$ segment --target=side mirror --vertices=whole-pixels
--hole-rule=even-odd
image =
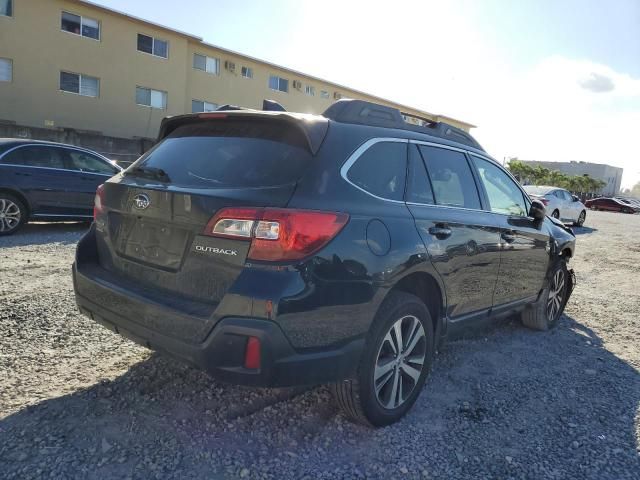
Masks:
[[[546,211],[545,207],[543,203],[537,200],[532,200],[531,205],[529,212],[529,217],[531,217],[535,220],[539,221],[544,220],[546,215]]]
[[[575,195],[572,195],[573,202],[577,202],[581,200]]]

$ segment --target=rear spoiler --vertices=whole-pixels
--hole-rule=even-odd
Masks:
[[[189,114],[165,117],[161,123],[157,143],[165,138],[180,126],[207,121],[230,119],[263,120],[271,120],[285,123],[301,132],[305,138],[312,154],[316,154],[322,143],[328,130],[329,120],[321,116],[277,111],[263,111],[246,109],[236,110],[231,106],[227,106],[232,108],[212,112]]]

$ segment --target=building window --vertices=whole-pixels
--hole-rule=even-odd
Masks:
[[[198,54],[194,54],[193,61],[193,68],[207,72],[212,74],[219,75],[220,65],[220,61],[219,59],[206,56]]]
[[[139,105],[146,106],[159,109],[166,109],[167,103],[167,92],[155,90],[147,88],[141,87],[136,87],[136,103]]]
[[[277,76],[271,75],[269,79],[269,88],[273,90],[284,92],[288,92],[288,86],[289,80]]]
[[[98,21],[94,19],[83,17],[63,11],[61,15],[61,29],[64,31],[96,40],[100,40],[100,25]]]
[[[137,49],[142,52],[163,58],[168,58],[168,42],[166,41],[142,34],[138,34],[137,39]]]
[[[218,107],[218,105],[214,103],[204,101],[196,100],[192,100],[192,113],[209,112],[215,111]]]
[[[310,85],[306,85],[305,88],[305,94],[312,96],[316,95],[315,94],[315,87]]]
[[[243,66],[241,69],[241,73],[242,77],[247,78],[253,78],[253,72],[252,68]]]
[[[0,58],[0,82],[12,82],[12,71],[13,63],[11,59]]]
[[[9,17],[13,16],[13,4],[12,0],[0,0],[0,15],[5,16],[9,16]]]
[[[329,98],[329,92],[324,90],[321,90],[320,95],[323,98]]]
[[[80,74],[66,72],[60,71],[60,90],[89,97],[99,97],[99,79],[94,77]]]

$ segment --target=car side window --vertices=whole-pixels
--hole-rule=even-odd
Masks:
[[[402,201],[404,194],[406,172],[407,144],[399,142],[380,142],[373,145],[364,152],[349,169],[347,173],[348,180],[362,189],[376,196],[388,199]]]
[[[85,152],[74,150],[67,150],[70,160],[70,164],[69,168],[73,170],[79,170],[85,172],[107,174],[116,174],[116,169],[102,160]]]
[[[18,148],[10,152],[3,157],[3,163],[17,165],[33,167],[40,167],[64,169],[65,167],[63,149],[55,147],[37,146],[28,146]]]
[[[409,202],[423,204],[434,204],[434,200],[433,193],[430,181],[428,177],[424,163],[416,145],[409,145],[409,175],[407,184],[406,201]]]
[[[472,172],[464,154],[460,152],[436,147],[420,146],[419,149],[425,163],[433,191],[435,203],[441,205],[477,209],[481,208],[478,192]]]
[[[525,198],[522,192],[510,177],[496,165],[489,161],[472,155],[472,157],[486,191],[492,212],[513,216],[526,216],[527,214]]]

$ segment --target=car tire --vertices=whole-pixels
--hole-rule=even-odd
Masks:
[[[551,216],[554,218],[559,219],[560,217],[559,209],[558,211],[557,209],[553,211]]]
[[[434,336],[433,323],[429,312],[424,303],[416,296],[402,292],[391,292],[378,310],[368,335],[355,378],[347,379],[330,385],[336,403],[350,420],[369,426],[378,427],[396,422],[408,412],[415,402],[421,391],[432,364],[434,353]],[[399,343],[397,335],[398,330],[401,338]]]
[[[579,215],[578,219],[577,220],[574,224],[575,226],[582,227],[586,219],[586,211],[584,210],[582,210]]]
[[[28,219],[28,212],[26,207],[20,199],[11,194],[0,192],[0,236],[10,235],[16,232]]]
[[[551,273],[549,284],[543,291],[538,301],[521,313],[521,320],[523,325],[534,330],[545,331],[555,327],[564,310],[570,291],[571,275],[563,258],[557,261]],[[558,281],[559,277],[563,280],[561,286]]]

